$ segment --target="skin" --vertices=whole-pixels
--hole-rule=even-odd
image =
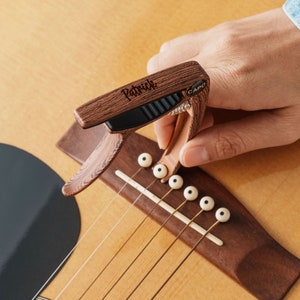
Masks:
[[[285,14],[282,9],[278,8],[264,13],[243,19],[218,25],[208,30],[192,33],[167,42],[162,45],[159,53],[150,59],[148,63],[148,73],[152,73],[186,61],[195,60],[204,68],[210,77],[211,87],[208,102],[208,107],[226,110],[240,110],[246,112],[242,118],[229,120],[226,122],[215,124],[209,109],[197,136],[182,147],[180,154],[180,160],[183,165],[188,167],[228,158],[257,149],[291,144],[300,138],[300,31]],[[154,126],[159,145],[163,149],[167,147],[174,128],[174,117],[167,116],[156,122]]]

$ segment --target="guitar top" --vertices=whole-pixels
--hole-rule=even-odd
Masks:
[[[217,1],[163,1],[151,0],[142,2],[109,0],[95,1],[18,1],[2,0],[0,12],[1,27],[0,68],[0,117],[1,123],[0,142],[21,149],[42,161],[66,182],[78,168],[78,163],[57,149],[56,143],[74,120],[73,111],[87,100],[106,93],[146,75],[146,63],[153,54],[158,52],[162,43],[180,35],[209,28],[217,24],[262,12],[283,5],[283,0],[245,1],[234,0],[221,3]],[[300,141],[292,145],[252,152],[235,158],[206,165],[201,168],[218,180],[205,176],[209,186],[205,188],[196,180],[200,198],[208,188],[215,200],[215,208],[210,212],[201,213],[194,222],[206,229],[215,221],[214,214],[219,207],[228,203],[242,203],[251,213],[254,218],[245,211],[245,218],[239,214],[242,205],[226,205],[232,214],[228,222],[219,224],[203,239],[166,287],[160,292],[160,299],[220,299],[224,300],[255,299],[257,294],[248,283],[256,272],[255,264],[245,272],[247,268],[260,259],[262,253],[273,255],[273,261],[278,261],[287,256],[289,263],[295,260],[273,240],[270,235],[297,257],[296,266],[300,255],[299,219],[300,203],[299,177],[300,173]],[[98,224],[78,246],[65,265],[41,294],[43,298],[54,299],[66,287],[61,299],[75,299],[84,294],[83,299],[96,299],[103,295],[125,268],[132,258],[160,227],[163,218],[170,214],[161,209],[155,209],[135,237],[121,251],[122,255],[96,280],[99,273],[129,236],[131,231],[155,206],[146,196],[140,196],[146,206],[146,213],[134,207],[125,219],[84,268],[83,264],[131,203],[119,196],[102,181],[98,181],[76,197],[81,223],[80,240],[112,197],[117,199]],[[112,299],[122,298],[124,291],[129,293],[133,284],[151,265],[175,238],[177,228],[184,228],[183,221],[174,216],[165,225],[153,242],[153,246],[139,259],[144,263],[136,265],[112,291]],[[138,299],[149,297],[176,265],[192,249],[190,245],[202,235],[190,227],[174,245],[155,270],[136,293]],[[77,144],[74,139],[78,138],[79,148],[89,155],[101,138],[101,129],[87,129],[86,133],[75,131],[70,135],[69,148]],[[277,295],[283,295],[296,277],[297,271],[293,266],[290,273],[280,269],[277,279],[284,275],[284,283],[274,287]],[[155,182],[148,190],[159,198],[168,189],[167,184],[159,185]],[[299,279],[284,298],[288,300],[297,300],[300,296]],[[114,175],[112,170],[105,182],[112,182],[116,189],[124,185],[124,180]],[[184,187],[172,195],[181,194],[190,179],[189,170],[180,169],[184,179]],[[141,193],[127,184],[124,197],[132,198]],[[252,231],[250,235],[239,229],[228,237],[230,230],[235,228],[234,224],[241,224]],[[155,164],[158,151],[150,142],[149,150],[143,147],[142,152],[151,152]],[[199,209],[198,201],[185,207],[191,207],[186,214],[191,218],[194,211]],[[155,139],[151,126],[142,130],[142,134]],[[130,177],[134,174],[126,167],[114,166]],[[148,180],[153,178],[148,168],[139,172]],[[135,180],[143,186],[148,183],[136,175]],[[68,283],[82,266],[81,272],[67,288]],[[230,192],[220,187],[216,192],[212,186],[221,186],[217,181],[222,183]],[[89,143],[81,145],[82,136],[88,136]],[[134,90],[124,90],[124,97],[132,95]],[[204,176],[202,170],[192,169],[199,177]],[[236,258],[226,253],[228,247],[234,251]],[[268,232],[261,229],[254,219],[258,220]],[[171,194],[163,200],[168,203],[172,198]],[[227,261],[219,261],[222,252]],[[136,157],[131,157],[134,164],[137,171]],[[249,241],[245,250],[240,244]],[[154,89],[150,81],[145,88]],[[272,265],[265,266],[269,273],[271,267],[278,268]],[[263,260],[257,264],[263,265],[270,260]],[[141,137],[133,135],[133,139],[137,141]],[[130,146],[126,143],[124,150],[128,151]],[[234,247],[232,242],[241,237]],[[78,159],[81,155],[74,153],[74,158]],[[272,244],[276,250],[269,251]],[[217,268],[218,263],[224,272]],[[263,276],[261,269],[258,276]]]

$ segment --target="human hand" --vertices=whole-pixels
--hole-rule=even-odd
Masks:
[[[208,101],[208,107],[218,108],[230,110],[241,110],[249,112],[247,116],[241,119],[219,124],[214,124],[211,114],[207,113],[197,136],[182,147],[180,154],[180,161],[185,166],[194,166],[217,160],[229,158],[239,154],[258,149],[283,145],[292,143],[300,138],[300,32],[284,13],[282,9],[278,8],[265,13],[243,19],[219,25],[211,29],[186,35],[167,42],[162,45],[160,53],[150,59],[148,63],[148,73],[152,73],[171,66],[190,60],[196,60],[204,68],[210,77],[210,93]],[[175,117],[167,116],[156,122],[154,126],[159,145],[163,149],[167,147],[174,127]]]

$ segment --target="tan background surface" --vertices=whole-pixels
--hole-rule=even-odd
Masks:
[[[242,0],[206,1],[202,0],[172,1],[147,0],[141,1],[125,0],[45,1],[35,0],[21,1],[2,0],[0,4],[0,99],[1,103],[0,116],[1,125],[0,142],[15,145],[37,156],[49,165],[66,181],[79,166],[55,147],[56,142],[73,122],[72,111],[79,105],[94,97],[145,75],[147,60],[158,51],[160,45],[167,40],[188,32],[205,29],[222,22],[254,14],[282,5],[283,1],[267,0]],[[300,189],[299,185],[300,167],[300,142],[289,146],[259,151],[203,167],[228,187],[278,241],[300,258]],[[185,299],[254,299],[248,293],[214,267],[196,254],[186,268],[185,276],[178,284],[162,295],[162,299],[172,298]],[[76,197],[82,213],[83,233],[113,193],[98,181],[86,191]],[[75,271],[79,255],[75,253],[68,264],[44,294],[53,299]],[[84,280],[79,280],[65,293],[65,299],[75,299],[85,288],[86,284]],[[300,299],[300,286],[299,280],[287,299]],[[111,220],[118,217],[121,209],[127,205],[124,200],[111,214]],[[87,246],[82,247],[82,252],[86,257],[96,241],[95,236]],[[97,291],[87,293],[87,299],[96,299]],[[142,132],[153,137],[151,126]],[[86,281],[94,271],[87,271],[83,277]],[[135,217],[139,216],[140,212],[135,212]]]

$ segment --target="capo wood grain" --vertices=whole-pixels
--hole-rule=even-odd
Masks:
[[[147,121],[142,124],[134,126],[135,129],[146,124],[171,111],[183,103],[185,100],[198,94],[205,90],[206,96],[209,88],[209,77],[200,65],[194,61],[190,61],[161,71],[135,81],[94,99],[84,104],[75,110],[74,114],[77,121],[83,128],[89,128],[103,123],[124,113],[127,113],[136,108],[143,107],[142,113],[150,116]],[[178,102],[168,98],[168,96],[178,93],[180,94],[183,91],[187,91],[187,97],[178,100]],[[155,102],[160,99],[166,99],[161,103]],[[149,107],[143,106],[152,102],[153,105]],[[121,131],[129,129],[125,128]]]
[[[204,239],[194,250],[198,252],[259,299],[268,300],[282,299],[299,277],[300,271],[300,260],[285,249],[274,240],[236,198],[217,181],[198,168],[180,168],[179,173],[188,185],[193,185],[199,187],[199,197],[208,195],[214,198],[217,207],[227,207],[231,213],[230,221],[213,229],[213,233],[219,237],[224,243],[222,247],[217,246],[208,239]],[[156,143],[137,134],[132,134],[127,140],[116,158],[99,178],[118,192],[124,184],[115,174],[116,169],[125,170],[129,174],[134,174],[137,165],[136,159],[145,149],[153,155],[154,161],[159,160],[162,153],[157,147]],[[78,124],[74,124],[58,144],[59,148],[81,163],[85,161],[90,154],[90,152],[104,135],[105,130],[102,125],[84,131]],[[121,194],[131,202],[139,196],[139,200],[135,205],[147,214],[151,211],[151,215],[157,222],[161,223],[168,217],[168,213],[143,196],[136,190],[129,186],[122,189]],[[202,236],[191,228],[187,228],[181,236],[182,240],[192,248]],[[176,235],[186,225],[172,217],[164,226]],[[164,200],[174,207],[178,207],[182,198],[181,191],[174,191]],[[153,180],[152,170],[144,169],[139,172],[139,182],[145,186]],[[182,208],[181,213],[191,218],[199,208],[197,204],[192,202]],[[206,229],[215,221],[214,214],[206,213],[197,222]],[[170,189],[167,185],[159,183],[150,188],[155,195],[163,195]]]
[[[161,163],[166,165],[168,172],[161,180],[165,181],[177,171],[180,165],[179,160],[179,152],[184,143],[185,143],[197,134],[204,115],[209,89],[209,77],[197,62],[190,61],[145,77],[88,102],[77,109],[74,114],[79,124],[84,128],[89,128],[105,122],[107,129],[111,134],[106,134],[105,139],[100,142],[79,170],[65,185],[62,190],[65,196],[75,195],[90,185],[109,165],[117,154],[126,138],[135,130],[175,110],[180,111],[188,103],[188,110],[181,113],[178,117],[172,139],[162,158]]]

